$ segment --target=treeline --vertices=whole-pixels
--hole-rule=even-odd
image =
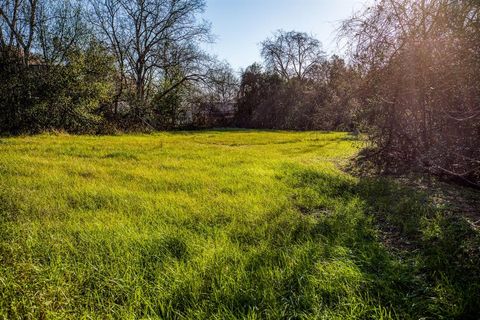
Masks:
[[[265,40],[262,44],[263,65],[257,64],[251,65],[242,73],[237,104],[236,124],[242,127],[282,129],[311,130],[319,129],[324,130],[354,130],[354,112],[357,107],[356,90],[359,84],[359,73],[337,56],[327,59],[322,51],[320,42],[306,33],[277,31],[272,38]]]
[[[207,102],[219,103],[231,100],[236,84],[236,79],[229,65],[203,53],[201,44],[212,40],[209,24],[199,18],[205,7],[205,0],[157,0],[141,1],[119,0],[2,0],[0,4],[0,131],[14,134],[26,132],[33,133],[48,130],[63,130],[76,133],[88,133],[107,132],[114,130],[140,130],[169,129],[179,126],[194,125],[205,120]]]
[[[348,60],[326,56],[319,41],[306,33],[279,30],[261,44],[262,62],[247,67],[238,78],[228,64],[208,55],[201,50],[202,44],[212,40],[209,24],[200,18],[206,4],[204,0],[2,0],[0,4],[0,131],[8,133],[37,132],[54,129],[78,133],[96,133],[131,130],[150,130],[228,126],[275,129],[360,131],[368,135],[371,146],[365,154],[385,172],[416,168],[451,177],[473,186],[480,186],[480,3],[476,0],[378,0],[342,23],[339,32],[349,51]]]

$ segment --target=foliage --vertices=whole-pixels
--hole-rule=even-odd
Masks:
[[[48,130],[64,130],[72,132],[95,132],[101,120],[101,107],[107,104],[112,94],[113,85],[111,80],[113,71],[112,61],[104,48],[97,43],[93,42],[84,50],[72,48],[65,55],[64,64],[58,65],[41,64],[30,66],[24,66],[19,62],[12,62],[11,53],[0,54],[0,63],[2,82],[0,89],[0,107],[3,111],[0,117],[0,130],[4,132],[18,133],[27,132],[33,133]]]
[[[170,88],[181,79],[184,75],[182,71],[178,69],[175,69],[168,74],[160,85],[160,93],[154,96],[152,103],[154,115],[153,119],[157,122],[155,126],[160,129],[174,129],[180,121],[179,120],[185,117],[184,112],[185,111],[183,107],[188,94],[189,88],[184,86],[179,86],[170,91],[166,94],[163,93]]]
[[[203,67],[209,57],[200,50],[198,45],[210,40],[209,25],[198,17],[203,11],[205,7],[205,0],[162,0],[140,1],[116,0],[102,0],[100,1],[89,1],[90,14],[95,17],[90,22],[97,34],[111,49],[116,60],[121,83],[117,96],[121,97],[125,81],[133,98],[130,102],[134,121],[142,119],[152,111],[151,101],[155,98],[157,103],[164,96],[170,96],[166,103],[165,109],[172,109],[171,97],[177,89],[187,83],[200,78],[204,71]],[[173,68],[175,76],[169,75]],[[168,119],[160,119],[160,121],[168,122]],[[181,73],[183,77],[175,77]]]
[[[209,24],[198,18],[205,6],[205,0],[164,0],[142,1],[107,0],[100,1],[80,0],[40,0],[32,1],[0,1],[0,65],[7,66],[1,75],[7,83],[1,88],[4,101],[0,131],[9,133],[32,132],[53,129],[74,132],[97,132],[112,127],[128,130],[134,128],[161,128],[177,126],[176,107],[186,99],[177,92],[185,91],[195,82],[206,78],[216,60],[200,50],[200,44],[210,41]],[[97,73],[95,81],[81,70],[81,64],[95,64],[109,72]],[[89,47],[92,40],[109,62],[92,56]],[[15,59],[15,68],[8,67],[13,52]],[[81,55],[93,60],[82,62]],[[109,91],[108,102],[104,96],[105,91]],[[170,76],[173,69],[176,76]]]
[[[359,75],[357,71],[348,65],[336,55],[316,66],[315,70],[309,70],[309,79],[295,77],[286,80],[280,72],[263,71],[263,67],[255,63],[243,72],[240,87],[239,98],[237,102],[236,124],[240,127],[305,130],[351,130],[354,126],[354,116],[357,105],[356,93]]]

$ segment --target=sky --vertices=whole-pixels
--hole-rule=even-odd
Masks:
[[[207,7],[203,17],[212,23],[212,33],[216,36],[215,43],[207,45],[206,50],[210,53],[216,55],[219,59],[228,61],[236,71],[246,67],[254,62],[260,62],[260,43],[278,29],[299,31],[311,34],[321,41],[325,52],[329,55],[342,51],[338,47],[334,37],[340,21],[349,17],[356,10],[363,8],[369,0],[207,0]]]

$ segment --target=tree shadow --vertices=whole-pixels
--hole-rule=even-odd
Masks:
[[[286,179],[294,191],[292,195],[295,205],[302,214],[316,219],[316,226],[309,231],[313,238],[327,239],[328,244],[333,247],[340,245],[353,251],[353,259],[369,283],[364,289],[364,294],[377,297],[382,304],[390,307],[396,315],[402,318],[421,318],[478,319],[480,312],[479,300],[480,294],[480,233],[460,215],[454,213],[446,206],[439,206],[429,193],[386,177],[366,177],[355,179],[345,175],[325,173],[299,166],[289,166],[286,170]]]

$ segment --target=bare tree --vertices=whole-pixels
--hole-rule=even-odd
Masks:
[[[204,84],[203,93],[209,95],[215,102],[222,103],[227,103],[231,102],[235,99],[238,92],[239,83],[238,79],[230,65],[226,62],[219,62],[213,64],[209,69],[206,76],[204,81],[202,83]]]
[[[204,56],[198,52],[196,45],[201,41],[209,40],[209,24],[197,21],[197,14],[203,11],[205,4],[204,0],[106,0],[96,1],[90,0],[91,6],[96,19],[92,19],[103,38],[108,44],[115,55],[120,72],[121,83],[125,82],[128,77],[133,82],[135,89],[134,93],[138,108],[144,107],[158,88],[153,85],[167,76],[170,69],[180,67],[184,69],[183,76],[175,82],[168,88],[162,88],[166,94],[174,88],[198,76],[193,65]]]
[[[303,80],[309,77],[314,72],[315,68],[325,60],[325,56],[320,41],[305,33],[293,31],[287,32],[280,30],[275,33],[273,37],[269,38],[262,42],[262,48],[261,53],[268,68],[278,74],[285,79],[290,79],[294,77]]]
[[[65,63],[66,56],[75,48],[85,47],[91,37],[91,33],[84,17],[82,8],[83,2],[80,0],[66,0],[62,1],[48,0],[42,0],[38,8],[37,13],[36,50],[42,57],[43,62],[56,65]]]
[[[82,15],[82,0],[66,0],[62,1],[48,0],[7,0],[0,3],[0,45],[5,48],[14,48],[20,55],[24,64],[28,65],[32,60],[38,63],[38,59],[31,59],[32,55],[41,58],[42,63],[56,64],[63,63],[67,52],[87,38],[88,28],[84,22]]]
[[[5,47],[21,49],[22,51],[22,60],[25,65],[28,65],[30,58],[37,23],[36,16],[38,5],[38,0],[5,0],[0,3],[0,45],[5,48]]]
[[[376,154],[380,162],[391,168],[401,165],[415,166],[457,178],[472,185],[480,186],[480,164],[479,131],[480,125],[479,92],[480,42],[480,9],[478,1],[461,0],[457,1],[443,0],[379,0],[370,7],[356,14],[342,25],[341,34],[349,39],[351,56],[363,73],[362,96],[363,120],[377,149]]]

